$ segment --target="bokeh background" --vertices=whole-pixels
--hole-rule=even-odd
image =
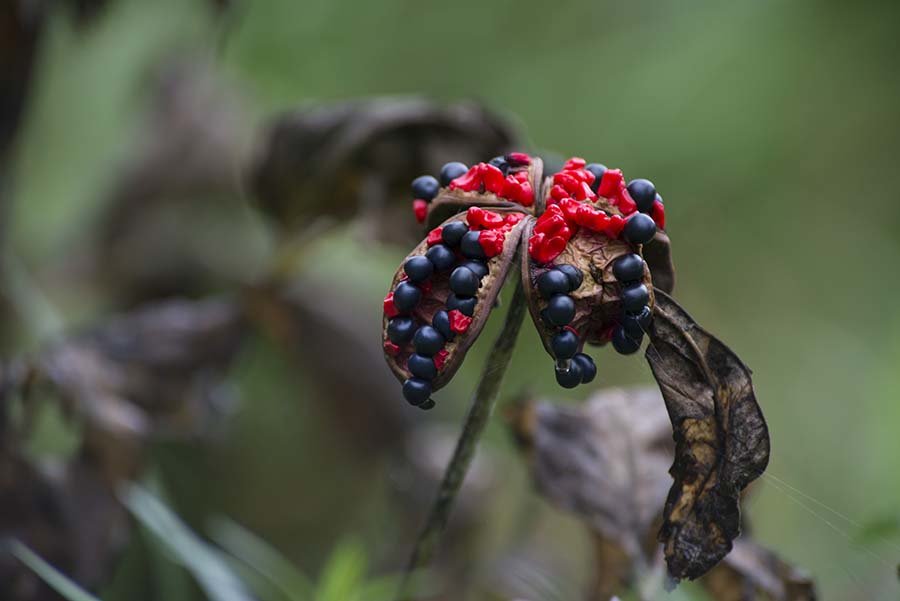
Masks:
[[[284,111],[370,96],[418,95],[444,102],[478,100],[524,134],[529,149],[583,156],[653,180],[665,198],[678,278],[676,296],[700,323],[728,343],[750,367],[774,442],[770,468],[746,506],[756,539],[814,574],[824,599],[890,600],[900,598],[900,310],[900,149],[899,4],[891,2],[533,2],[292,1],[115,0],[73,3],[12,0],[40,22],[25,102],[2,160],[3,355],[18,357],[146,301],[173,295],[191,298],[227,293],[262,278],[281,249],[278,229],[256,207],[244,171],[269,122]],[[500,320],[494,318],[452,385],[437,394],[438,408],[427,414],[406,409],[396,389],[404,434],[429,429],[419,444],[379,440],[377,415],[360,431],[352,399],[303,361],[289,361],[271,333],[255,332],[227,368],[228,408],[210,440],[154,441],[145,461],[146,472],[181,517],[202,534],[213,516],[227,515],[269,541],[313,579],[328,567],[334,548],[354,540],[376,572],[396,569],[431,497],[397,496],[411,461],[430,461],[435,439],[453,435]],[[541,570],[560,598],[576,598],[591,579],[590,543],[582,525],[537,499],[501,418],[494,419],[483,444],[471,539],[462,553],[472,599]],[[377,351],[381,300],[393,271],[411,245],[375,241],[355,219],[316,235],[293,268],[313,314],[336,298],[350,308],[361,341]],[[126,598],[193,599],[202,593],[181,575],[141,560],[154,551],[139,541],[130,543],[103,590]],[[526,322],[501,397],[528,391],[574,404],[587,392],[559,390],[536,334]],[[71,451],[79,427],[58,418],[51,406],[42,413],[29,456],[60,457]],[[597,352],[597,388],[652,382],[644,360]],[[158,203],[148,237],[117,224],[148,203]],[[329,360],[352,380],[357,350],[328,345]],[[4,93],[20,85],[11,62],[4,69]],[[703,599],[697,587],[684,586],[667,598]],[[133,282],[148,273],[166,284],[146,290]],[[153,164],[146,173],[123,178],[143,159]],[[301,332],[291,345],[315,344]]]

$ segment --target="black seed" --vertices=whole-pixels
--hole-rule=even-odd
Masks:
[[[645,214],[641,213],[636,213],[628,219],[623,231],[626,240],[635,244],[644,244],[650,241],[654,236],[656,232],[656,225],[652,218]]]
[[[574,388],[579,385],[582,381],[583,376],[581,367],[579,363],[573,360],[569,364],[568,370],[557,366],[555,370],[556,378],[557,383],[561,386],[569,389]]]
[[[459,245],[462,238],[468,230],[467,225],[461,221],[455,221],[448,223],[442,227],[442,240],[447,246],[454,247]]]
[[[595,177],[594,181],[591,185],[591,189],[596,193],[598,189],[600,181],[603,175],[607,171],[607,167],[604,165],[595,163],[591,163],[586,165],[585,169],[593,174]]]
[[[417,354],[413,354],[409,357],[407,365],[408,369],[415,377],[427,380],[432,380],[437,374],[437,370],[434,361],[431,357],[427,357]]]
[[[569,281],[570,286],[569,291],[577,290],[581,285],[583,281],[583,272],[574,266],[567,264],[563,264],[555,267],[555,269],[565,274]]]
[[[449,284],[452,292],[461,297],[470,297],[475,296],[479,287],[479,278],[470,270],[466,267],[460,266],[454,269],[450,276]]]
[[[652,210],[653,203],[656,197],[656,189],[652,182],[646,179],[635,179],[628,183],[627,189],[631,197],[637,205],[639,211],[643,213],[648,213]]]
[[[440,186],[438,180],[432,176],[428,175],[423,175],[413,180],[411,187],[414,198],[430,201],[436,196]]]
[[[641,283],[632,283],[634,284],[623,285],[621,295],[623,310],[630,313],[639,313],[649,300],[649,292],[646,286]]]
[[[461,251],[464,256],[470,259],[485,259],[486,257],[483,249],[479,242],[480,232],[470,230],[462,237],[461,244]]]
[[[586,354],[582,353],[577,353],[571,362],[578,364],[581,369],[581,383],[588,383],[594,380],[597,370],[596,366],[592,358]]]
[[[626,333],[632,337],[638,337],[644,335],[652,320],[652,312],[648,306],[644,306],[639,312],[625,314],[622,319],[622,325]]]
[[[413,339],[416,353],[425,356],[431,357],[441,350],[444,345],[445,341],[444,337],[434,328],[426,325],[419,328],[416,332]]]
[[[395,344],[399,345],[403,345],[411,340],[416,330],[416,323],[412,318],[406,317],[395,317],[388,322],[387,333],[389,340]]]
[[[641,280],[644,274],[644,261],[640,255],[636,254],[629,254],[616,259],[613,265],[613,274],[615,278],[621,282],[631,282]]]
[[[427,381],[417,378],[409,378],[403,384],[402,389],[403,395],[408,402],[413,405],[420,405],[426,402],[432,391],[431,384]]]
[[[443,244],[438,244],[433,246],[426,252],[426,256],[432,263],[436,271],[446,271],[453,267],[456,260],[454,252],[447,246]]]
[[[563,294],[557,294],[550,299],[547,307],[544,312],[545,317],[552,325],[559,326],[564,326],[570,323],[575,315],[575,304],[572,298]]]
[[[461,264],[464,266],[471,270],[480,280],[489,273],[489,269],[484,262],[477,260],[470,260]]]
[[[462,298],[451,292],[448,296],[446,304],[448,310],[458,310],[463,314],[470,317],[474,316],[474,313],[477,301],[475,298]]]
[[[452,340],[455,335],[451,330],[449,317],[447,311],[439,310],[434,315],[432,322],[432,326],[447,340]]]
[[[429,398],[424,402],[418,406],[420,409],[425,410],[429,410],[435,407],[435,402],[434,400]]]
[[[561,271],[551,269],[540,275],[537,279],[537,287],[540,294],[544,299],[550,299],[553,295],[567,293],[570,289],[570,282],[568,276]]]
[[[635,353],[640,348],[642,337],[638,338],[635,338],[628,335],[621,326],[615,329],[612,336],[612,343],[615,350],[621,354],[626,355]]]
[[[500,169],[504,176],[508,175],[509,169],[509,164],[506,159],[502,156],[498,156],[493,158],[489,162],[489,164],[496,167]]]
[[[562,360],[571,358],[577,353],[579,341],[577,336],[569,330],[564,330],[554,336],[551,341],[551,349],[555,357]]]
[[[412,311],[421,299],[421,290],[412,284],[404,281],[399,283],[395,289],[393,298],[395,307],[402,313],[406,313]]]
[[[440,173],[440,185],[446,187],[454,179],[463,175],[468,171],[468,167],[464,164],[460,162],[449,162],[442,166]]]
[[[433,274],[434,266],[432,262],[425,256],[415,256],[408,259],[404,265],[404,270],[408,277],[410,282],[418,283],[428,279]]]

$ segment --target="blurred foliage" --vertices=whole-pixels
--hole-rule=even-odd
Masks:
[[[154,79],[167,59],[196,56],[239,103],[243,122],[232,141],[246,157],[256,129],[281,109],[371,95],[423,94],[442,100],[476,99],[516,120],[536,148],[583,155],[652,179],[665,197],[679,280],[678,296],[709,329],[716,332],[754,369],[757,392],[772,432],[771,468],[747,506],[755,539],[814,573],[824,599],[897,599],[900,420],[900,316],[894,299],[900,294],[900,170],[900,80],[895,76],[900,3],[873,1],[648,2],[457,2],[438,5],[395,0],[374,3],[276,0],[226,3],[225,8],[200,0],[117,0],[78,24],[64,4],[50,4],[24,116],[1,187],[4,292],[17,311],[3,326],[3,354],[29,350],[136,301],[86,269],[118,178],[147,134]],[[335,570],[328,551],[348,533],[357,536],[376,571],[399,567],[422,508],[402,503],[392,493],[401,451],[364,455],[355,450],[312,369],[287,361],[272,337],[259,333],[242,351],[227,377],[242,399],[225,432],[208,445],[158,440],[149,452],[178,513],[199,532],[210,515],[226,514],[258,533],[309,575]],[[479,501],[485,523],[454,582],[465,583],[474,598],[574,598],[592,578],[589,537],[574,519],[556,513],[535,499],[498,423],[483,446],[504,484]],[[276,242],[237,184],[228,189],[165,191],[166,200],[188,212],[161,211],[164,235],[140,249],[134,271],[160,263],[169,248],[200,249],[188,295],[209,294],[262,277]],[[380,299],[405,246],[374,246],[353,227],[334,230],[309,245],[304,274],[349,302],[376,346]],[[137,598],[194,599],[201,593],[163,562],[150,561],[147,541],[136,539],[120,556],[112,583]],[[525,389],[575,400],[575,394],[557,390],[533,333],[526,327],[503,391],[509,397]],[[475,346],[458,378],[440,394],[439,409],[419,422],[458,420],[489,343]],[[598,387],[651,381],[643,361],[599,353]],[[54,449],[54,438],[71,434],[49,417],[34,448]],[[353,551],[339,573],[357,573]],[[240,165],[230,165],[234,183],[241,179]],[[117,258],[100,252],[98,266]]]

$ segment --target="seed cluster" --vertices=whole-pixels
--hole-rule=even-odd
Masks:
[[[645,265],[643,258],[637,254],[628,254],[617,259],[613,264],[613,275],[619,281],[621,288],[620,297],[623,311],[620,323],[616,324],[610,333],[611,342],[616,351],[625,355],[634,353],[640,348],[644,333],[649,325],[653,315],[648,305],[649,299],[649,289],[641,282],[644,275]]]
[[[403,382],[403,394],[408,402],[423,409],[434,407],[431,382],[442,369],[449,353],[444,346],[458,335],[466,332],[472,322],[478,300],[477,295],[483,279],[489,272],[489,261],[503,252],[506,236],[525,216],[519,213],[502,214],[473,206],[467,210],[465,221],[451,221],[430,231],[426,239],[427,249],[424,254],[411,257],[403,265],[404,277],[384,299],[384,312],[388,319],[385,352],[395,356],[412,349],[407,360],[407,370],[413,375]],[[434,313],[430,324],[420,324],[413,315],[414,310],[430,291],[435,277],[446,277],[450,291],[443,308]],[[455,171],[448,163],[441,172]]]
[[[583,158],[573,157],[566,162],[561,171],[555,173],[544,213],[538,218],[528,245],[531,258],[539,264],[547,264],[558,256],[581,227],[617,240],[621,237],[632,244],[644,244],[655,236],[657,227],[664,228],[665,218],[662,200],[649,180],[636,179],[626,185],[620,169],[609,169],[598,163],[587,164]],[[601,196],[622,215],[607,212],[594,204]]]
[[[506,155],[493,158],[487,163],[478,163],[470,168],[459,162],[445,163],[440,172],[440,180],[428,175],[422,176],[413,181],[412,187],[413,197],[413,211],[417,222],[424,223],[428,212],[428,204],[434,199],[441,187],[467,192],[490,193],[529,208],[534,204],[534,191],[529,180],[528,166],[532,163],[530,156],[520,152],[513,152]]]
[[[552,352],[557,360],[556,371],[557,383],[566,388],[573,388],[579,384],[591,382],[596,375],[596,367],[591,357],[578,351],[581,344],[578,334],[570,325],[575,316],[575,303],[570,294],[580,288],[583,282],[583,272],[573,265],[563,264],[554,266],[538,276],[536,283],[539,294],[547,302],[547,306],[541,311],[541,318],[548,327],[557,329],[550,343]]]

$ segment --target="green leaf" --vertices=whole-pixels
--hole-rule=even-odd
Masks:
[[[122,501],[145,528],[154,534],[168,551],[173,554],[174,558],[188,569],[209,598],[214,601],[253,601],[243,582],[238,578],[217,550],[202,540],[181,521],[170,509],[151,493],[138,485],[132,484],[123,488],[121,493]]]
[[[314,588],[310,580],[274,547],[258,536],[237,523],[225,517],[220,517],[213,520],[210,526],[211,538],[224,549],[243,562],[261,575],[287,598],[293,601],[307,601],[314,598]]]
[[[360,543],[354,539],[349,539],[342,542],[336,547],[324,568],[319,580],[316,597],[316,601],[350,601],[360,599],[360,594],[364,581],[367,568],[367,562],[365,552]]]
[[[16,539],[12,539],[7,544],[8,550],[24,564],[33,571],[46,583],[67,600],[72,601],[101,601],[83,589],[73,581],[44,560],[25,545]]]

